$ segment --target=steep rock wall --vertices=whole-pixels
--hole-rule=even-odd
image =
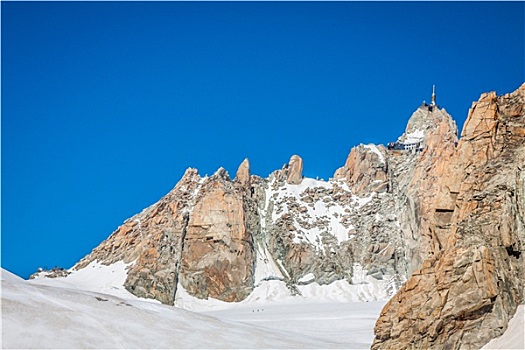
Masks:
[[[396,295],[385,306],[376,324],[373,349],[430,348],[455,348],[477,349],[493,338],[503,333],[518,304],[524,302],[524,259],[523,254],[525,239],[523,208],[525,153],[525,118],[524,114],[525,84],[513,93],[498,97],[494,93],[484,94],[471,108],[455,153],[449,158],[443,158],[435,167],[441,169],[442,176],[437,179],[437,191],[429,212],[429,256]]]
[[[80,269],[85,267],[93,261],[98,261],[106,265],[119,261],[131,264],[125,284],[126,289],[139,297],[152,298],[168,304],[173,303],[180,259],[182,251],[182,242],[188,220],[188,210],[193,207],[193,202],[201,184],[201,180],[196,169],[189,168],[175,188],[153,205],[129,219],[87,256],[74,266],[74,269]]]
[[[246,228],[246,218],[243,196],[243,190],[230,181],[225,171],[221,169],[204,185],[190,214],[187,232],[184,239],[183,255],[181,260],[180,281],[183,287],[192,295],[205,299],[209,297],[226,301],[239,301],[244,299],[251,291],[253,287],[253,245],[252,234]]]
[[[400,180],[407,183],[403,193],[399,193],[401,198],[406,197],[407,205],[406,210],[400,211],[399,219],[403,224],[403,240],[407,245],[406,256],[409,266],[409,275],[415,270],[420,268],[425,259],[440,249],[440,241],[431,234],[430,225],[430,218],[433,214],[433,201],[439,189],[438,181],[443,175],[444,167],[455,152],[458,139],[456,125],[449,114],[443,109],[434,108],[425,115],[419,116],[425,120],[426,136],[424,140],[424,147],[417,160],[413,164],[409,175]],[[408,123],[407,130],[413,130],[415,124],[423,128],[422,122],[414,121],[414,116]]]

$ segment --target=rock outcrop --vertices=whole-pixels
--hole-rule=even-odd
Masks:
[[[424,245],[429,256],[384,308],[376,324],[373,349],[425,348],[476,349],[503,333],[518,304],[523,303],[525,286],[523,253],[525,240],[525,186],[525,84],[513,93],[498,97],[495,93],[483,94],[478,102],[472,105],[456,150],[448,157],[439,158],[435,164],[437,184],[429,190],[436,196],[428,199],[428,210],[424,215],[428,223],[427,228],[429,245]]]
[[[125,286],[130,292],[140,297],[152,298],[168,304],[173,304],[184,237],[189,217],[189,211],[193,206],[196,194],[201,186],[201,180],[196,169],[189,168],[174,189],[156,203],[126,221],[106,240],[97,247],[87,256],[75,265],[74,269],[80,269],[95,261],[108,265],[121,261],[130,264]]]
[[[415,162],[411,161],[409,166],[402,170],[395,166],[396,171],[399,175],[393,180],[401,183],[395,186],[399,190],[395,197],[406,202],[406,210],[399,212],[399,219],[402,225],[403,241],[407,243],[406,252],[406,258],[409,265],[409,274],[420,267],[425,259],[435,251],[439,249],[439,240],[435,240],[430,234],[430,218],[433,213],[433,202],[438,190],[438,180],[444,176],[444,167],[455,152],[458,139],[457,127],[451,116],[443,109],[435,107],[431,109],[425,106],[421,106],[410,119],[405,132],[399,139],[414,142],[418,135],[425,135],[420,139],[423,147]],[[404,176],[400,175],[405,171]]]
[[[296,185],[301,183],[303,176],[302,177],[303,166],[303,162],[302,158],[297,155],[293,155],[290,160],[289,163],[288,168],[287,183]]]
[[[244,213],[245,190],[234,185],[224,169],[220,169],[210,178],[201,178],[195,169],[190,168],[172,191],[158,202],[128,220],[109,237],[76,265],[75,269],[83,268],[93,261],[98,261],[107,265],[120,261],[131,264],[125,286],[132,293],[140,297],[152,298],[168,304],[174,303],[178,286],[181,285],[194,295],[201,298],[211,297],[226,301],[241,301],[253,289],[253,254],[251,233],[247,231]]]
[[[189,216],[189,220],[183,244],[183,252],[179,277],[182,286],[192,295],[205,299],[209,297],[226,301],[239,301],[244,299],[251,291],[253,287],[253,245],[251,233],[247,231],[243,201],[243,194],[230,180],[225,170],[221,169],[204,184],[195,200],[195,204]]]
[[[242,185],[243,187],[248,188],[250,185],[250,164],[248,158],[247,158],[240,164],[236,173],[235,181],[236,181]]]
[[[371,144],[369,145],[359,145],[351,150],[344,167],[338,169],[334,175],[334,179],[345,179],[354,194],[359,195],[372,192],[383,192],[388,190],[388,169],[385,154],[385,150],[384,146],[376,146]]]

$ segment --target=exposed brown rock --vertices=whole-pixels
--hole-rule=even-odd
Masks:
[[[118,261],[133,263],[129,269],[125,287],[138,297],[153,298],[173,305],[179,281],[190,294],[200,298],[211,297],[227,301],[240,301],[248,295],[253,285],[253,254],[251,233],[246,230],[245,215],[245,191],[235,186],[223,168],[206,180],[201,179],[195,169],[188,169],[181,180],[172,191],[155,204],[128,220],[90,254],[80,261],[74,268],[81,269],[94,260],[108,265]]]
[[[421,266],[425,259],[441,249],[442,243],[437,231],[435,236],[430,234],[431,219],[434,215],[435,209],[434,205],[436,196],[438,197],[443,187],[439,185],[438,180],[443,178],[447,164],[456,152],[457,136],[457,127],[449,114],[445,110],[435,107],[423,117],[426,124],[429,128],[424,140],[424,147],[415,164],[406,189],[408,201],[412,202],[415,209],[415,213],[400,212],[400,221],[407,224],[403,229],[405,240],[412,243],[407,252],[407,257],[409,261],[410,273]],[[446,203],[453,207],[454,203]],[[408,214],[414,214],[409,218]],[[439,202],[444,205],[444,201]],[[409,122],[408,131],[411,123]]]
[[[373,349],[427,348],[468,349],[477,349],[493,338],[503,333],[518,304],[524,301],[523,291],[525,286],[523,253],[525,238],[524,200],[525,196],[525,142],[522,131],[525,126],[524,106],[525,100],[525,84],[513,93],[498,98],[495,93],[483,94],[478,102],[472,105],[455,153],[438,161],[435,167],[437,175],[434,200],[427,200],[431,210],[423,214],[428,222],[430,249],[429,256],[396,295],[385,306],[376,324]]]
[[[180,280],[183,287],[191,294],[201,298],[211,297],[225,301],[241,301],[250,293],[253,287],[253,254],[252,235],[246,230],[245,215],[243,201],[243,193],[224,177],[224,173],[217,173],[205,185],[200,196],[191,212],[187,231],[184,241],[184,252],[181,263]]]
[[[236,173],[235,181],[241,184],[243,187],[248,188],[250,184],[250,164],[248,158],[245,158],[243,162],[240,164],[238,169]]]
[[[288,167],[287,179],[287,183],[292,184],[300,184],[302,181],[303,162],[302,158],[297,155],[293,155],[290,159]]]
[[[357,195],[361,195],[372,192],[383,192],[388,189],[387,172],[388,168],[386,159],[384,155],[386,153],[383,146],[369,146],[361,145],[352,148],[344,166],[336,171],[333,178],[337,180],[345,178],[353,193]],[[381,157],[375,150],[383,154]]]
[[[135,262],[129,269],[125,287],[132,293],[140,297],[153,298],[168,304],[173,304],[179,266],[178,259],[182,253],[182,240],[186,229],[188,218],[187,210],[193,206],[194,197],[200,186],[200,177],[196,169],[189,168],[174,189],[156,203],[129,219],[121,226],[106,240],[93,250],[92,252],[73,267],[79,270],[95,260],[107,265],[120,261],[127,263]]]

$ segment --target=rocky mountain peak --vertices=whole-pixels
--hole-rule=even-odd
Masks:
[[[303,178],[302,172],[303,170],[303,161],[301,157],[297,155],[292,155],[288,163],[285,163],[280,170],[277,170],[270,174],[270,180],[274,179],[276,181],[271,181],[274,188],[277,186],[283,185],[284,183],[297,185],[301,183]]]
[[[288,164],[288,166],[287,183],[292,184],[300,184],[302,180],[303,176],[302,177],[303,165],[303,161],[301,157],[297,155],[292,155]]]
[[[505,116],[512,117],[518,116],[523,113],[523,99],[525,88],[525,83],[514,92],[501,96],[497,96],[495,92],[485,93],[481,95],[479,100],[472,103],[467,120],[464,125],[462,132],[462,139],[469,140],[479,138],[488,133],[493,133],[498,126],[501,126],[501,122],[497,119],[493,118],[495,114],[499,113]],[[520,135],[522,129],[517,129],[512,122],[512,129]],[[498,111],[494,109],[501,106],[502,110]]]
[[[183,175],[182,179],[192,179],[198,176],[198,170],[195,168],[193,168],[189,167],[189,169],[188,167]]]
[[[188,167],[180,180],[172,191],[174,191],[177,189],[184,188],[188,186],[191,186],[191,184],[197,183],[202,180],[201,179],[197,169],[193,168],[189,168]]]
[[[208,180],[204,182],[196,198],[195,203],[191,210],[181,238],[182,242],[178,249],[180,256],[180,267],[177,274],[179,285],[192,295],[205,299],[209,297],[226,301],[241,301],[248,295],[252,288],[253,282],[253,263],[252,234],[247,230],[244,193],[229,178],[222,168]],[[172,294],[176,295],[178,284]]]
[[[351,149],[350,153],[343,167],[335,171],[334,178],[335,180],[345,179],[352,191],[357,195],[374,192],[385,192],[388,188],[387,174],[388,166],[385,147],[381,145],[377,146],[372,144],[365,145],[361,144]]]
[[[525,195],[525,144],[524,85],[513,93],[499,96],[494,92],[481,95],[480,99],[473,103],[463,129],[462,137],[456,145],[433,143],[433,152],[422,153],[421,157],[437,156],[430,164],[430,169],[418,171],[420,176],[428,175],[419,185],[426,195],[419,196],[419,224],[412,233],[420,236],[419,249],[427,254],[406,283],[384,308],[376,324],[373,349],[399,348],[410,344],[417,348],[477,349],[504,331],[518,304],[524,301],[523,291],[525,287],[523,251],[525,247],[525,214],[523,202]],[[446,132],[448,122],[440,125]]]
[[[231,181],[230,177],[228,173],[223,167],[219,167],[215,173],[210,177],[215,178],[219,178],[225,181]]]
[[[454,134],[457,135],[457,128],[451,116],[447,113],[445,109],[435,105],[422,104],[411,116],[408,122],[404,133],[397,140],[393,148],[409,148],[407,149],[415,148],[424,149],[425,147],[427,137],[429,133],[435,130],[438,130],[440,124],[445,123],[450,125],[450,130],[456,130]]]
[[[248,187],[250,183],[250,164],[248,158],[245,158],[241,164],[240,164],[236,173],[235,181],[239,183],[243,186]]]

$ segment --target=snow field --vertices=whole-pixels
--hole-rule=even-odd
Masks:
[[[313,338],[325,342],[323,348],[368,349],[373,341],[373,327],[384,302],[357,303],[319,303],[309,302],[258,304],[247,305],[225,310],[207,312],[204,314],[216,317],[222,320],[228,320],[250,324],[272,331],[283,331],[287,334],[293,335],[299,339]],[[314,348],[311,344],[308,348]]]
[[[295,299],[272,303],[262,300],[258,302],[229,304],[221,310],[197,313],[165,305],[146,302],[137,298],[126,298],[73,288],[66,288],[67,282],[58,281],[42,284],[25,281],[2,269],[2,348],[209,348],[324,348],[366,348],[371,345],[373,325],[384,302],[358,303],[321,303]],[[268,291],[260,292],[269,297]]]

